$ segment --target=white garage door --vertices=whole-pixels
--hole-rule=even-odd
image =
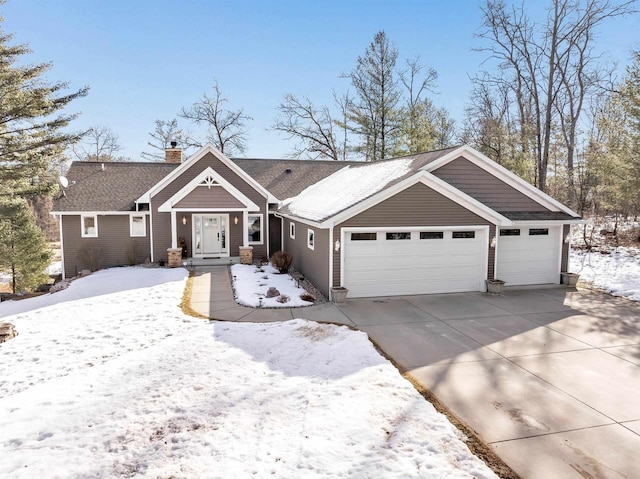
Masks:
[[[506,228],[500,229],[498,241],[496,277],[505,281],[507,286],[512,285],[525,285],[555,283],[560,282],[561,227],[533,227]]]
[[[487,267],[487,229],[461,228],[455,230],[447,229],[435,229],[365,232],[345,231],[344,252],[344,284],[349,290],[349,297],[363,297],[474,291],[483,291]]]

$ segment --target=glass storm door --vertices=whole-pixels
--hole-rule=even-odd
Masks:
[[[194,256],[199,257],[206,257],[226,255],[228,253],[227,242],[227,233],[226,228],[228,217],[227,215],[193,215],[193,246]]]

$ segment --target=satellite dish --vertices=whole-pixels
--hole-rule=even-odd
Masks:
[[[67,188],[69,184],[69,183],[68,179],[64,176],[60,176],[59,178],[59,182],[60,184],[63,188]]]

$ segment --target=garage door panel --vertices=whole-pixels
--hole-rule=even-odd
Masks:
[[[429,239],[420,239],[419,231],[413,231],[410,239],[388,239],[385,230],[378,231],[377,240],[361,241],[351,241],[348,232],[345,239],[344,250],[344,285],[349,289],[351,297],[385,296],[470,291],[483,291],[486,274],[486,251],[487,245],[486,230],[475,230],[475,238],[452,238],[451,231],[444,231],[443,238]]]
[[[548,235],[530,235],[528,231],[537,226],[520,228],[520,236],[499,236],[496,265],[496,273],[498,278],[505,281],[507,285],[526,285],[555,283],[559,282],[561,227],[548,227]]]

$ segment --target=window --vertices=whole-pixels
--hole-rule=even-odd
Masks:
[[[541,235],[547,235],[550,233],[549,232],[548,228],[532,228],[530,229],[529,230],[529,234],[530,236]]]
[[[500,233],[499,231],[500,236],[520,236],[520,229],[500,229]]]
[[[410,240],[411,238],[411,233],[409,232],[387,232],[386,235],[386,240]]]
[[[249,244],[263,244],[262,221],[263,215],[248,215],[248,240]]]
[[[97,237],[98,235],[97,215],[81,215],[81,237]]]
[[[307,247],[313,250],[314,248],[314,242],[315,238],[314,231],[315,230],[309,229],[307,231]]]
[[[144,215],[130,215],[130,237],[146,237],[146,224]]]
[[[445,233],[441,232],[420,232],[420,239],[443,239]]]
[[[289,226],[290,226],[289,230],[291,239],[295,239],[295,232],[296,228],[295,227],[295,223],[291,222],[290,222]]]
[[[377,240],[377,233],[373,232],[374,233],[351,233],[351,240],[354,241],[373,241]]]
[[[452,233],[452,238],[457,239],[470,239],[475,238],[475,231],[455,231],[453,232]]]

